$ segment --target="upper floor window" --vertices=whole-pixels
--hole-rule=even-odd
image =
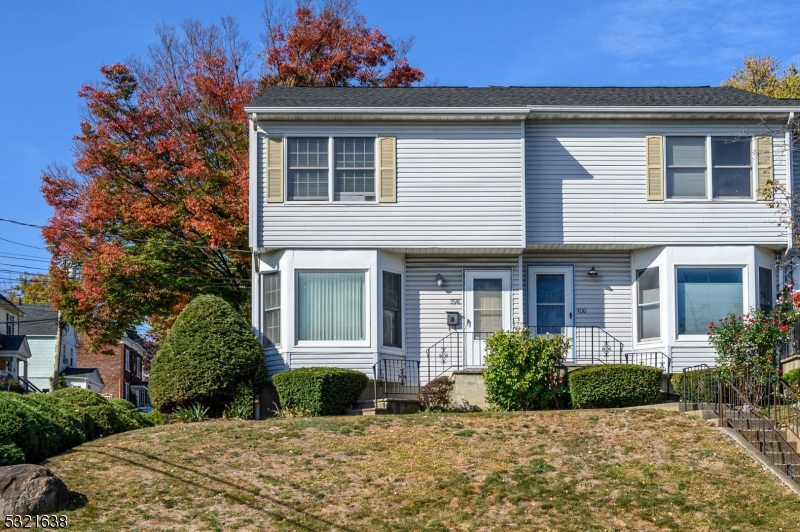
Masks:
[[[130,371],[130,351],[126,348],[124,352],[124,368],[126,371]]]
[[[752,139],[748,137],[667,137],[665,145],[666,151],[666,198],[692,198],[707,199],[710,190],[711,198],[753,198],[753,160]]]
[[[9,335],[14,335],[15,327],[15,316],[11,315],[12,314],[7,314],[6,327],[6,334]]]
[[[289,200],[328,200],[328,138],[288,138],[288,169],[287,180]]]
[[[287,168],[287,199],[291,201],[325,201],[329,200],[332,181],[334,200],[354,201],[375,200],[375,137],[357,137],[325,138],[319,137],[289,138],[287,140],[288,163]],[[332,169],[330,166],[329,151],[333,150]]]

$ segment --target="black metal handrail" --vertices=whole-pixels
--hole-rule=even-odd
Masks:
[[[784,382],[777,380],[774,392],[771,394],[770,403],[768,410],[768,417],[774,421],[776,428],[791,431],[800,443],[800,397]]]
[[[755,404],[747,398],[753,395],[748,391],[743,391],[733,383],[735,379],[721,378],[718,382],[718,398],[717,409],[720,423],[736,430],[758,449],[771,464],[780,468],[790,478],[796,483],[800,485],[800,455],[773,424],[773,420],[763,416],[759,411],[762,405]],[[758,382],[754,383],[759,386]]]
[[[25,390],[29,393],[33,392],[36,393],[45,393],[35,385],[28,380],[23,377],[19,377],[18,381],[22,384]]]
[[[416,360],[411,360],[400,358],[383,357],[372,366],[373,372],[375,406],[377,409],[377,402],[379,398],[402,397],[417,397],[420,390],[420,362]]]
[[[720,377],[720,368],[716,367],[711,367],[706,364],[700,364],[682,369],[682,380],[681,384],[682,400],[683,404],[696,403],[706,403],[714,405],[718,404],[718,385]]]
[[[463,366],[462,353],[462,343],[464,331],[452,331],[428,348],[426,350],[426,361],[427,365],[426,369],[427,383],[438,377],[445,374],[460,370]]]
[[[672,366],[672,359],[664,353],[659,351],[640,351],[636,352],[628,352],[624,353],[622,358],[621,363],[628,364],[641,365],[660,369],[666,374],[670,374]]]

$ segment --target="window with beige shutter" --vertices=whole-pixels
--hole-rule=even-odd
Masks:
[[[646,136],[646,197],[648,201],[659,201],[664,199],[663,157],[662,136]]]
[[[284,199],[283,182],[284,178],[283,173],[284,160],[283,149],[283,139],[279,137],[268,137],[265,141],[264,153],[266,160],[266,201],[269,203],[282,203]]]
[[[773,166],[773,152],[772,137],[766,136],[755,137],[756,149],[757,177],[757,196],[759,200],[769,201],[773,199],[773,181],[774,177]]]

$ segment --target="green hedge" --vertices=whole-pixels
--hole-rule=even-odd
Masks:
[[[718,386],[719,378],[719,370],[715,368],[687,371],[685,383],[683,372],[672,375],[671,382],[674,392],[683,400],[693,403],[713,403],[717,401]]]
[[[19,463],[37,463],[86,441],[120,432],[153,425],[131,403],[118,399],[106,400],[94,391],[77,388],[64,388],[51,393],[21,395],[10,392],[0,391],[0,465],[11,465]]]
[[[344,414],[349,406],[358,399],[368,383],[368,377],[363,373],[352,370],[328,367],[313,367],[296,369],[277,374],[272,378],[279,396],[281,408],[289,410],[296,410],[313,416],[324,415],[337,415]]]
[[[662,377],[662,370],[650,367],[635,365],[622,365],[610,364],[582,368],[569,373],[568,381],[572,405],[576,408],[597,408],[622,407],[654,404],[659,397]]]
[[[66,450],[85,441],[81,420],[77,415],[57,407],[44,400],[38,395],[21,395],[11,392],[1,391],[0,396],[0,465],[9,465],[22,462],[37,463]]]

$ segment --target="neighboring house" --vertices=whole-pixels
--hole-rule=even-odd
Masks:
[[[31,354],[29,344],[25,336],[19,331],[20,319],[22,315],[22,309],[0,294],[0,378],[10,377],[11,379],[28,378],[28,367]]]
[[[134,401],[137,407],[145,407],[150,405],[147,384],[142,370],[145,353],[144,347],[140,343],[141,339],[134,330],[128,330],[117,345],[108,345],[96,350],[89,349],[87,341],[82,341],[78,351],[77,360],[82,367],[96,369],[102,383],[102,393],[107,396]]]
[[[55,351],[58,315],[57,310],[50,305],[28,304],[19,305],[23,314],[19,324],[19,333],[26,335],[31,351],[31,357],[29,361],[29,381],[36,387],[42,390],[50,390],[55,368]],[[64,369],[77,367],[78,337],[77,332],[68,324],[62,331],[59,361],[59,372],[63,373]],[[68,378],[67,385],[73,385]]]
[[[494,331],[525,323],[537,334],[562,332],[574,339],[567,363],[578,364],[628,360],[655,364],[674,371],[716,359],[706,337],[709,322],[754,308],[772,308],[779,287],[792,273],[775,267],[791,247],[791,238],[778,210],[759,200],[757,191],[772,178],[790,192],[795,186],[790,127],[800,102],[774,99],[727,87],[575,88],[323,88],[267,87],[250,103],[250,244],[254,254],[252,324],[263,343],[270,374],[295,367],[326,365],[357,369],[371,375],[379,359],[420,361],[421,382],[454,369],[483,366],[483,340]]]
[[[99,372],[96,368],[65,368],[62,373],[67,381],[69,387],[75,387],[89,389],[102,394],[104,382]]]

